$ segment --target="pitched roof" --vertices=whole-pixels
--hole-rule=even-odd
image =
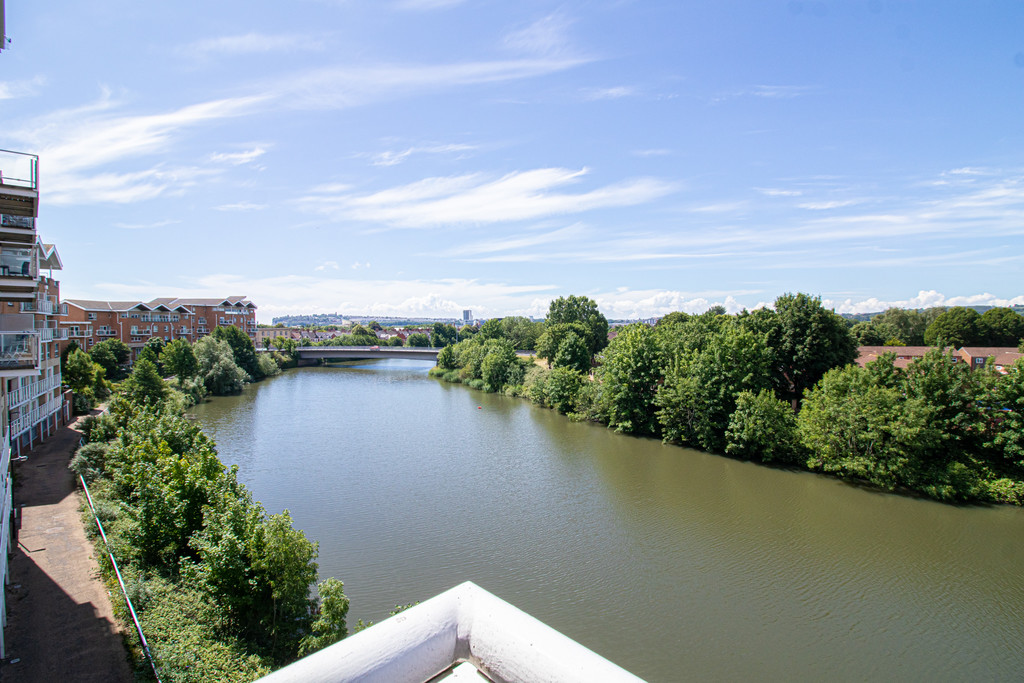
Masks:
[[[139,306],[145,306],[142,302],[136,301],[104,301],[73,299],[64,299],[63,302],[85,310],[102,311],[125,311],[130,310]]]

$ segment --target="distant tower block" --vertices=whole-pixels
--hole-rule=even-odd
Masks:
[[[473,318],[471,309],[464,309],[463,312],[463,319],[464,323],[469,323]]]

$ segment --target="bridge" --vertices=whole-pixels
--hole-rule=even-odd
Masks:
[[[299,347],[295,349],[300,361],[321,360],[343,360],[402,359],[409,359],[436,362],[440,348],[426,347],[355,346],[354,346],[311,346],[307,347]]]

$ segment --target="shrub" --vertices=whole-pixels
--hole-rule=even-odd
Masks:
[[[84,478],[87,483],[103,475],[105,468],[105,461],[109,445],[105,443],[87,443],[78,449],[68,466],[75,474]]]

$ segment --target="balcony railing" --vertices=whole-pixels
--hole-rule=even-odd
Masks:
[[[42,342],[68,339],[68,330],[65,328],[48,327],[46,328],[39,328],[40,338]]]
[[[15,277],[34,278],[36,273],[34,272],[33,261],[30,251],[26,249],[8,249],[0,248],[0,277]]]
[[[26,431],[40,422],[50,417],[61,410],[63,406],[63,398],[52,399],[41,406],[34,408],[30,411],[26,412],[11,420],[11,437],[16,438]]]
[[[116,336],[116,332],[112,330],[108,329],[99,329],[96,334],[101,337],[111,337]]]
[[[35,230],[35,218],[31,217],[0,213],[0,227],[18,228],[31,230]]]
[[[56,304],[48,300],[39,300],[32,302],[24,302],[20,304],[20,311],[24,313],[29,312],[39,313],[49,315],[57,315],[55,314],[67,315],[67,304]]]
[[[0,371],[15,369],[37,369],[39,365],[40,337],[38,331],[20,331],[16,332],[0,332]]]
[[[30,382],[13,390],[8,393],[8,405],[13,408],[34,399],[43,394],[61,386],[62,381],[60,373],[59,374],[40,380]]]
[[[0,184],[21,187],[31,189],[38,189],[38,156],[30,154],[8,150],[0,150]]]

